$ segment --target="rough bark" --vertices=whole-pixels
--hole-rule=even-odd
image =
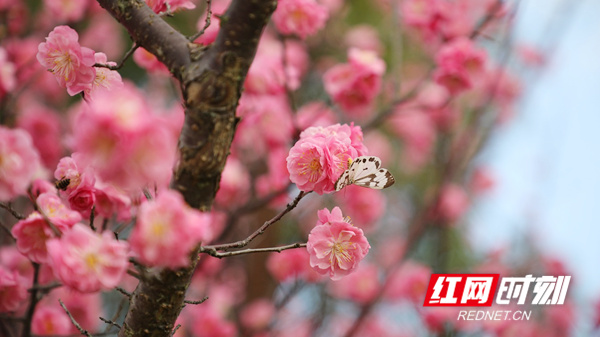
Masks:
[[[254,57],[257,45],[263,30],[277,4],[276,0],[234,0],[221,19],[221,29],[214,44],[206,48],[191,43],[150,10],[142,0],[97,0],[112,15],[127,29],[134,41],[158,57],[181,83],[186,115],[179,142],[180,157],[170,187],[179,191],[190,206],[205,211],[209,210],[213,202],[237,124],[235,112],[247,71]],[[129,310],[119,336],[170,336],[176,319],[182,307],[186,291],[198,259],[198,250],[191,254],[191,267],[175,271],[166,270],[156,275],[144,275],[132,296]]]

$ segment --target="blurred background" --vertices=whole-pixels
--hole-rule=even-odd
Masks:
[[[529,45],[542,52],[544,59],[542,67],[525,77],[524,90],[514,119],[503,127],[498,128],[488,147],[479,159],[492,170],[497,181],[495,188],[472,209],[469,230],[473,244],[480,252],[513,247],[524,239],[530,240],[546,255],[563,261],[573,277],[569,290],[582,309],[583,316],[576,317],[580,323],[575,335],[588,336],[594,303],[600,295],[600,273],[597,266],[600,253],[598,220],[600,180],[600,154],[597,148],[600,143],[600,132],[596,129],[600,123],[600,64],[598,57],[600,50],[600,1],[542,0],[526,0],[519,3],[514,30],[516,43]]]

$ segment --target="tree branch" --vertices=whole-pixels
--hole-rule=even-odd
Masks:
[[[286,214],[296,207],[300,200],[311,192],[305,192],[301,191],[292,202],[288,203],[285,209],[284,209],[279,213],[271,219],[267,221],[258,229],[247,237],[246,239],[231,243],[201,247],[200,252],[207,253],[214,256],[211,252],[215,253],[220,250],[226,250],[234,248],[240,248],[244,247],[257,237],[265,232],[270,226],[278,221]]]
[[[212,248],[201,248],[201,253],[205,253],[214,257],[220,258],[241,255],[254,253],[275,252],[279,253],[285,250],[306,247],[307,243],[296,243],[288,245],[274,247],[260,248],[251,248],[242,250],[225,252],[219,252]]]
[[[164,63],[173,75],[178,79],[181,72],[181,68],[189,64],[190,60],[188,45],[188,41],[185,36],[177,31],[149,8],[143,0],[97,0],[101,7],[105,9],[126,28],[134,42],[134,45],[139,45],[154,55],[163,63]]]
[[[179,158],[170,186],[181,193],[188,205],[203,211],[210,211],[230,149],[238,119],[235,114],[245,77],[254,57],[261,34],[276,6],[276,0],[233,0],[227,11],[220,19],[220,31],[214,44],[208,47],[189,42],[187,38],[170,26],[141,0],[96,0],[126,28],[136,45],[140,45],[158,58],[180,82],[184,99],[185,119],[179,141]],[[167,270],[151,275],[144,275],[131,297],[130,309],[119,333],[119,337],[140,336],[171,337],[175,321],[180,312],[191,277],[198,260],[199,246],[190,256],[190,266],[179,270]]]

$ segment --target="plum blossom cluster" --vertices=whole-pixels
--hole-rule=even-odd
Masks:
[[[179,193],[167,190],[160,193],[156,199],[145,203],[140,206],[136,225],[129,239],[134,254],[142,263],[151,266],[175,269],[189,265],[189,256],[192,249],[201,242],[211,240],[213,236],[211,229],[211,216],[190,208]]]
[[[290,179],[302,191],[313,191],[320,195],[333,192],[335,183],[341,175],[348,167],[349,160],[366,154],[367,150],[363,143],[363,135],[360,126],[335,124],[327,127],[309,127],[300,134],[300,139],[290,150],[287,159],[287,168],[290,175]]]
[[[331,212],[327,209],[320,210],[318,213],[318,220],[314,228],[309,232],[307,247],[310,257],[310,265],[319,274],[327,275],[333,280],[338,280],[354,271],[358,266],[360,261],[365,257],[369,250],[370,246],[363,232],[360,228],[354,226],[344,218],[339,207],[335,207]]]
[[[174,130],[179,130],[180,126],[168,121],[166,117],[154,112],[139,89],[126,82],[120,91],[103,91],[98,93],[95,100],[82,103],[76,110],[73,127],[73,149],[79,153],[79,160],[82,165],[91,167],[102,181],[111,183],[128,192],[138,191],[142,188],[155,186],[164,187],[168,184],[175,159],[177,136]]]
[[[348,116],[352,118],[364,119],[372,112],[371,110],[374,100],[380,92],[382,83],[382,77],[385,72],[386,66],[384,62],[374,51],[351,48],[348,52],[348,63],[338,64],[329,69],[323,76],[323,80],[325,89],[335,103],[339,105]]]
[[[66,88],[68,93],[72,96],[84,91],[88,97],[93,97],[97,91],[111,90],[121,85],[121,76],[115,71],[105,69],[97,71],[94,65],[98,62],[107,61],[106,55],[102,53],[96,53],[91,49],[80,45],[78,41],[79,37],[76,31],[67,26],[56,26],[49,34],[46,38],[46,42],[41,43],[38,48],[37,58],[38,62],[53,74],[61,87]]]
[[[446,88],[450,94],[456,94],[473,87],[475,81],[484,74],[487,59],[487,55],[485,51],[476,47],[472,40],[462,37],[453,40],[440,48],[436,55],[436,60],[437,68],[434,74],[434,78],[436,82]]]
[[[425,42],[436,42],[450,40],[457,37],[466,36],[473,32],[480,19],[486,15],[499,17],[505,14],[506,10],[505,6],[502,2],[493,0],[461,0],[457,1],[435,0],[407,0],[402,2],[400,7],[401,15],[405,24],[419,35]]]
[[[278,30],[284,34],[295,34],[304,40],[307,36],[315,34],[319,30],[323,28],[329,15],[326,7],[320,4],[315,0],[280,0],[276,10],[273,15],[273,21]]]

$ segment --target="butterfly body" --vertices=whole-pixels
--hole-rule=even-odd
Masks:
[[[342,174],[335,184],[336,192],[348,185],[354,184],[358,186],[366,187],[374,189],[381,189],[386,188],[394,184],[395,180],[392,174],[386,169],[381,167],[381,161],[378,157],[370,156],[361,156],[353,160],[349,165],[348,169],[342,173]]]

